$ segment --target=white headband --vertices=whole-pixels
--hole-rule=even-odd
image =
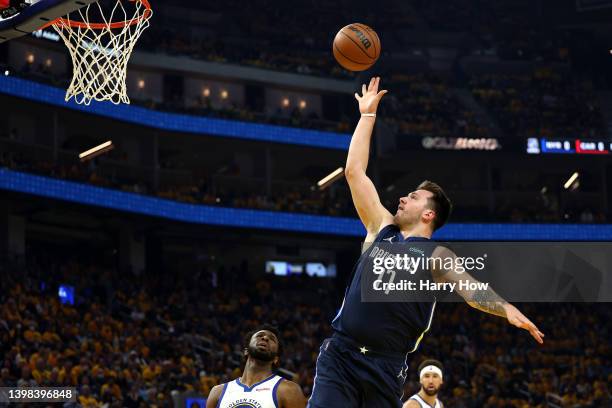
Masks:
[[[420,372],[420,374],[419,378],[421,378],[427,373],[434,373],[439,375],[442,380],[443,376],[441,369],[439,367],[432,365],[428,365],[423,368]]]

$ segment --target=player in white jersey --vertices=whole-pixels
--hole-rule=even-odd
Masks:
[[[274,374],[274,371],[279,365],[282,348],[277,330],[273,327],[265,326],[248,334],[245,338],[244,354],[246,361],[242,376],[230,382],[215,386],[211,391],[207,400],[206,408],[305,408],[306,400],[299,385]]]
[[[404,403],[403,408],[444,408],[444,406],[438,398],[438,394],[443,382],[442,363],[436,360],[425,360],[420,364],[418,369],[421,387],[420,391],[412,396]]]

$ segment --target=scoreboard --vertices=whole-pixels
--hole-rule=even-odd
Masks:
[[[527,154],[579,154],[602,155],[607,155],[612,153],[612,142],[608,140],[602,140],[562,138],[527,138]]]

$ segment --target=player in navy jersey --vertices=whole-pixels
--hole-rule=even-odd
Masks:
[[[323,342],[318,356],[313,391],[308,404],[310,408],[350,407],[377,408],[401,408],[401,389],[407,373],[406,354],[415,351],[424,335],[430,328],[435,308],[435,297],[428,299],[420,298],[412,302],[361,302],[361,282],[367,262],[368,249],[385,243],[410,242],[412,246],[430,242],[433,232],[444,225],[449,216],[452,205],[442,188],[433,182],[423,181],[416,190],[401,198],[394,216],[382,205],[375,187],[366,174],[371,138],[379,102],[387,91],[379,89],[380,78],[372,78],[368,86],[362,85],[362,95],[355,94],[361,115],[350,144],[345,172],[356,210],[367,231],[363,253],[356,264],[340,310],[332,323],[334,335]],[[469,305],[479,310],[506,318],[510,324],[526,330],[539,342],[543,342],[543,335],[534,324],[516,308],[501,298],[491,288],[483,291],[457,290]],[[458,282],[459,278],[478,282],[467,273],[457,274],[455,270],[448,270],[438,266],[428,271],[436,282]],[[431,246],[427,256],[446,258],[455,256],[448,248]]]

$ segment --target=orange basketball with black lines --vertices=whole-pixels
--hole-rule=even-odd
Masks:
[[[333,53],[336,60],[341,66],[350,71],[362,71],[368,69],[376,62],[380,55],[381,49],[380,39],[375,31],[367,25],[359,23],[353,23],[344,27],[336,34],[333,44]]]

